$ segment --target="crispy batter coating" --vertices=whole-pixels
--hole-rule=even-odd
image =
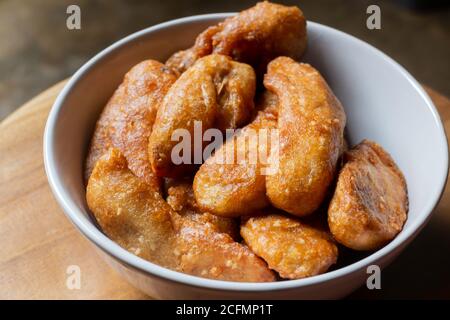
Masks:
[[[239,236],[238,225],[234,219],[216,216],[200,210],[197,205],[194,198],[191,184],[184,182],[173,182],[168,191],[167,203],[180,215],[174,216],[175,223],[179,228],[176,251],[180,253],[181,258],[180,265],[180,270],[186,273],[214,279],[233,281],[258,282],[275,281],[274,275],[263,261],[246,247],[234,241]]]
[[[178,243],[178,250],[184,253],[181,258],[180,270],[187,273],[208,278],[231,281],[252,282],[270,282],[276,280],[274,273],[268,268],[266,263],[245,246],[234,241],[228,234],[216,232],[209,224],[200,224],[190,220],[185,220],[182,227],[179,232]]]
[[[334,177],[337,163],[343,146],[343,133],[346,121],[345,113],[341,105],[317,70],[307,64],[298,63],[288,57],[279,57],[270,63],[264,81],[265,87],[276,94],[279,100],[279,111],[278,124],[280,143],[277,151],[275,147],[271,150],[279,154],[279,168],[276,174],[266,176],[266,184],[267,194],[272,204],[276,207],[298,216],[305,216],[316,210],[324,199],[328,188]]]
[[[264,75],[268,62],[279,56],[288,56],[299,60],[306,48],[306,21],[299,7],[289,7],[268,2],[260,2],[253,7],[243,11],[219,24],[209,28],[199,35],[193,47],[175,54],[165,63],[170,67],[182,72],[189,68],[196,60],[211,53],[216,53],[231,56],[234,60],[251,64],[259,75]]]
[[[155,188],[150,186],[141,179],[137,177],[128,169],[126,159],[118,149],[110,149],[97,163],[89,179],[86,196],[88,205],[106,235],[125,249],[143,258],[162,266],[175,269],[179,266],[178,258],[174,253],[175,239],[175,232],[171,221],[170,208]]]
[[[86,196],[88,205],[105,234],[125,249],[145,259],[165,267],[203,277],[232,281],[254,282],[269,281],[275,281],[273,273],[269,270],[266,264],[246,247],[234,241],[232,237],[223,231],[229,231],[230,225],[225,224],[224,219],[220,221],[213,218],[209,221],[199,218],[187,218],[175,212],[162,197],[159,191],[153,186],[147,184],[141,179],[135,176],[128,168],[126,159],[118,149],[110,149],[97,163],[89,179]]]
[[[336,189],[328,210],[328,221],[332,234],[338,242],[354,250],[372,250],[380,248],[395,237],[402,229],[407,216],[408,206],[408,199],[406,182],[403,175],[389,154],[381,146],[371,141],[365,140],[345,154],[346,162],[339,175]]]
[[[275,95],[266,91],[257,105],[258,113],[253,121],[219,148],[215,154],[209,158],[205,162],[196,173],[193,186],[196,200],[202,209],[217,215],[230,217],[250,214],[256,210],[266,207],[269,203],[266,194],[266,182],[264,173],[262,169],[266,165],[260,156],[267,156],[270,152],[270,145],[271,137],[269,131],[263,131],[259,129],[274,129],[277,125],[277,100]],[[227,156],[234,155],[234,162],[226,162]],[[258,137],[257,144],[252,144],[249,139],[254,139]],[[252,159],[251,154],[258,156]],[[265,139],[259,137],[265,134]]]
[[[317,228],[300,221],[298,219],[275,213],[270,213],[266,215],[250,218],[241,225],[241,234],[250,249],[266,261],[270,268],[278,272],[282,278],[291,279],[298,279],[312,276],[326,272],[330,266],[336,263],[338,255],[338,251],[337,246],[333,243],[332,238],[326,231]]]
[[[152,60],[146,60],[133,67],[125,76],[123,81],[107,104],[98,121],[91,143],[90,150],[87,158],[85,175],[86,181],[89,177],[97,160],[112,147],[117,148],[124,154],[133,173],[150,184],[158,184],[157,180],[151,169],[148,157],[148,140],[158,108],[168,90],[177,78],[177,74],[159,62]]]
[[[194,197],[192,186],[192,182],[184,180],[185,181],[174,181],[168,189],[167,203],[172,207],[172,209],[178,213],[182,220],[186,219],[195,221],[201,224],[209,224],[213,230],[230,235],[234,240],[238,239],[239,234],[238,225],[235,219],[217,216],[205,211],[202,211],[198,206]]]
[[[255,75],[253,69],[248,65],[232,61],[229,57],[218,55],[209,55],[199,60],[177,80],[167,93],[157,114],[152,133],[149,140],[149,156],[153,170],[159,176],[178,177],[192,170],[193,166],[185,163],[177,164],[173,162],[171,157],[172,151],[176,153],[174,147],[183,141],[172,138],[173,134],[181,133],[181,128],[188,131],[190,139],[191,163],[194,163],[195,148],[201,147],[194,144],[195,137],[194,130],[196,123],[201,125],[200,139],[208,128],[216,128],[221,130],[240,127],[248,121],[254,108],[253,99],[255,91]]]

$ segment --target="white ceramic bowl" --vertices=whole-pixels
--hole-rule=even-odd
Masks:
[[[216,23],[232,14],[210,14],[184,18],[160,24],[128,36],[99,53],[76,72],[59,95],[51,111],[47,122],[44,139],[45,167],[51,188],[67,216],[79,230],[86,237],[96,246],[109,263],[131,283],[153,297],[166,298],[310,298],[336,298],[344,296],[365,283],[367,277],[366,268],[373,263],[383,267],[393,260],[418,233],[427,221],[443,190],[448,170],[448,156],[446,136],[437,111],[420,85],[398,64],[381,52],[366,43],[339,31],[313,22],[308,23],[309,44],[304,61],[310,63],[320,71],[344,106],[348,117],[347,132],[351,145],[365,138],[373,139],[382,145],[393,157],[405,175],[408,185],[410,205],[408,219],[401,233],[388,245],[351,265],[320,275],[304,279],[269,283],[244,283],[210,280],[172,271],[146,261],[128,252],[109,239],[97,228],[89,214],[85,199],[85,188],[82,176],[83,165],[96,120],[108,99],[131,67],[142,60],[151,58],[163,61],[173,52],[191,45],[196,35],[208,26]]]

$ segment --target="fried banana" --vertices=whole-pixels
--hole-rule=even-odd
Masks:
[[[234,241],[228,234],[217,232],[207,224],[200,224],[190,220],[186,220],[179,232],[178,243],[178,250],[183,253],[181,259],[180,270],[187,273],[203,277],[221,280],[248,282],[267,282],[276,281],[275,274],[268,268],[266,263],[256,255],[247,247]]]
[[[332,239],[331,235],[325,231],[320,229],[315,226],[304,223],[295,218],[289,217],[276,213],[270,213],[264,216],[252,217],[244,221],[241,227],[241,234],[249,248],[267,262],[270,268],[278,272],[282,278],[291,279],[298,279],[313,276],[326,272],[330,266],[336,263],[338,255],[338,250]]]
[[[135,176],[128,168],[126,159],[118,149],[110,149],[96,164],[88,182],[86,196],[88,205],[103,231],[111,239],[127,250],[138,256],[157,264],[168,268],[177,269],[179,258],[174,254],[174,250],[176,238],[175,233],[171,220],[171,209],[161,196],[159,192],[149,185],[143,180]]]
[[[195,197],[199,206],[204,210],[220,216],[231,217],[251,214],[256,210],[266,207],[269,203],[266,194],[266,181],[263,169],[269,169],[264,166],[271,165],[261,160],[267,159],[270,152],[271,130],[277,127],[277,116],[278,106],[276,96],[266,90],[257,106],[258,113],[253,121],[219,148],[214,155],[207,159],[197,172],[195,176],[193,185]],[[256,143],[251,143],[250,139],[254,139]]]
[[[298,63],[287,57],[279,57],[270,63],[264,81],[265,87],[277,95],[279,103],[278,127],[280,141],[271,150],[276,157],[271,155],[271,161],[279,161],[278,170],[275,174],[266,176],[266,189],[269,200],[276,207],[297,216],[304,216],[312,213],[319,207],[326,195],[328,188],[334,177],[338,160],[342,152],[343,145],[343,135],[346,119],[343,108],[317,70],[307,64]]]
[[[268,63],[273,59],[279,56],[288,56],[298,61],[305,50],[307,41],[306,32],[306,21],[301,10],[297,7],[289,7],[264,1],[257,4],[253,7],[243,11],[237,15],[229,18],[215,26],[210,27],[198,36],[193,47],[176,53],[166,62],[168,66],[183,73],[198,59],[208,54],[215,53],[229,56],[238,61],[251,64],[260,76],[264,74]]]
[[[408,198],[405,178],[389,154],[381,146],[371,141],[365,140],[345,154],[345,164],[339,175],[336,189],[328,210],[328,222],[334,238],[340,243],[354,250],[373,250],[381,247],[393,239],[402,229],[407,217],[408,207]]]
[[[177,80],[167,93],[158,111],[149,142],[148,152],[153,170],[158,176],[173,177],[181,176],[192,171],[194,164],[201,164],[203,157],[203,144],[197,145],[195,140],[196,136],[195,129],[197,124],[199,127],[201,138],[206,130],[210,128],[216,128],[222,131],[229,128],[237,128],[247,123],[254,107],[253,99],[255,92],[255,75],[253,69],[248,65],[232,61],[229,57],[218,55],[209,55],[199,60]],[[186,132],[190,140],[189,153],[187,161],[185,151],[177,153],[175,146],[180,143],[177,138],[183,138]],[[172,152],[184,160],[177,164],[172,157]],[[195,155],[199,152],[202,159],[195,159]]]
[[[152,172],[148,157],[148,141],[159,105],[170,87],[177,78],[177,74],[156,60],[146,60],[136,65],[126,74],[122,83],[115,92],[104,109],[97,123],[86,162],[85,178],[87,182],[97,160],[112,147],[119,149],[126,158],[132,172],[150,184],[158,184],[158,180]]]

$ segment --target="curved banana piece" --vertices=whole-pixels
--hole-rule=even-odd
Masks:
[[[279,56],[289,56],[296,60],[300,59],[305,50],[307,41],[306,32],[306,20],[301,10],[294,6],[290,7],[265,1],[256,4],[255,6],[241,12],[235,16],[229,18],[215,26],[210,27],[198,36],[193,47],[176,53],[166,62],[168,66],[180,72],[184,72],[200,58],[206,55],[213,53],[230,56],[234,60],[250,64],[255,68],[257,74],[261,76],[265,73],[267,65],[271,60]]]
[[[324,199],[330,184],[334,177],[338,160],[342,152],[343,145],[343,134],[346,121],[346,117],[342,106],[318,71],[307,64],[298,63],[287,57],[279,57],[270,63],[264,81],[264,86],[278,96],[279,106],[278,126],[280,140],[277,148],[272,148],[271,161],[279,161],[278,170],[275,174],[266,176],[266,183],[267,195],[274,206],[297,216],[305,216],[315,211]]]
[[[271,134],[271,129],[277,128],[277,116],[278,106],[276,96],[269,92],[265,91],[258,105],[259,112],[253,121],[219,148],[214,155],[207,159],[195,175],[193,187],[196,200],[199,206],[203,209],[219,216],[232,217],[250,214],[256,210],[266,207],[269,203],[266,194],[266,182],[265,173],[270,167],[270,163],[267,163],[271,142],[274,138]],[[231,159],[232,154],[236,157]]]
[[[182,74],[167,93],[157,114],[152,133],[150,137],[148,151],[152,167],[157,176],[178,177],[191,172],[195,164],[201,164],[203,157],[203,144],[195,141],[198,136],[202,139],[205,131],[210,128],[216,128],[222,131],[229,128],[236,128],[245,124],[249,119],[254,106],[253,101],[255,90],[255,75],[253,69],[248,65],[233,61],[228,57],[220,55],[211,55],[198,60],[192,67]],[[177,153],[175,146],[183,142],[178,142],[180,138],[185,140],[186,136],[190,139],[188,144],[189,154],[186,161],[185,151]],[[178,163],[173,159],[173,152],[183,160]],[[195,155],[200,153],[201,159],[195,159]]]
[[[124,154],[133,173],[150,184],[159,184],[158,180],[152,171],[148,157],[148,141],[159,106],[168,90],[179,76],[160,62],[153,60],[146,60],[136,65],[125,75],[124,79],[105,107],[97,123],[86,162],[85,177],[87,181],[97,161],[112,147],[117,148]]]

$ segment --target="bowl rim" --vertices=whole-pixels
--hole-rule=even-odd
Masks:
[[[134,255],[118,245],[99,230],[92,221],[86,217],[71,198],[70,193],[64,188],[55,168],[54,150],[55,130],[59,115],[64,105],[66,98],[76,84],[83,80],[84,75],[100,61],[119,48],[147,34],[169,27],[192,22],[224,19],[237,13],[214,13],[190,16],[161,23],[133,33],[119,40],[101,51],[79,68],[60,92],[50,111],[45,128],[43,143],[44,164],[50,187],[57,201],[67,217],[81,233],[98,247],[114,258],[140,272],[169,281],[191,286],[215,290],[254,292],[263,291],[276,291],[311,286],[348,275],[368,266],[400,249],[413,239],[424,226],[429,219],[433,210],[443,193],[448,173],[448,145],[444,127],[437,111],[432,101],[422,87],[404,68],[391,58],[371,45],[353,36],[333,28],[313,22],[307,21],[308,27],[323,29],[334,32],[337,36],[347,38],[358,43],[379,56],[403,75],[419,94],[432,114],[435,124],[440,132],[441,138],[439,142],[440,147],[444,148],[442,175],[437,183],[440,191],[430,196],[426,203],[424,212],[415,219],[408,230],[403,230],[387,245],[360,260],[346,266],[318,275],[302,279],[262,283],[237,282],[207,279],[167,269]]]

